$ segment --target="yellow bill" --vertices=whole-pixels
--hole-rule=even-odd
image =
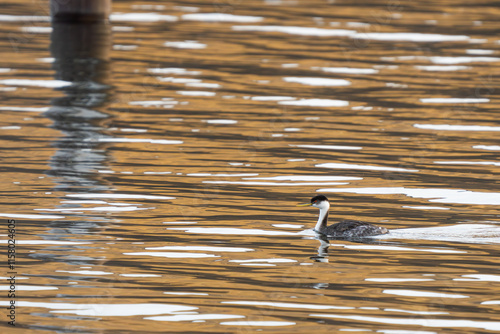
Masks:
[[[299,207],[311,206],[313,204],[311,203],[304,203],[306,204],[302,204],[296,205]]]

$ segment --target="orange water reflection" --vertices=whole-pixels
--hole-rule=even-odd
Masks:
[[[449,333],[459,330],[486,332],[500,329],[497,294],[500,288],[497,257],[498,151],[497,89],[496,68],[499,62],[495,3],[470,4],[445,1],[426,3],[295,1],[204,2],[114,2],[112,25],[88,32],[101,37],[98,51],[84,54],[88,47],[68,55],[67,31],[52,27],[41,3],[7,0],[0,30],[11,38],[0,43],[5,58],[0,69],[2,178],[4,195],[0,210],[0,219],[15,218],[19,225],[18,320],[27,334],[41,329],[63,332],[152,332],[221,333],[365,330],[387,332],[398,330]],[[327,251],[311,231],[317,212],[294,207],[320,189],[333,201],[331,219],[356,218],[397,230],[391,236],[369,243],[331,241]]]

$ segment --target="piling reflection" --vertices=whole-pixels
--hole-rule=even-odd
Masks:
[[[46,173],[54,178],[58,184],[54,189],[58,191],[75,192],[101,191],[109,188],[99,178],[98,170],[103,168],[108,158],[107,153],[97,139],[103,136],[107,121],[110,117],[105,111],[105,105],[110,93],[110,87],[107,82],[109,77],[109,52],[111,45],[110,25],[104,21],[87,23],[54,22],[51,40],[51,52],[54,59],[54,68],[56,72],[56,79],[72,83],[60,89],[65,95],[52,100],[52,106],[44,115],[54,121],[52,127],[62,132],[64,136],[52,143],[58,149],[50,161],[51,170]]]
[[[59,89],[65,95],[52,99],[50,109],[43,114],[53,121],[52,128],[60,131],[62,136],[51,143],[56,150],[49,162],[50,169],[45,172],[56,183],[52,191],[67,193],[80,193],[105,190],[110,188],[100,177],[98,171],[104,168],[109,157],[98,138],[102,137],[110,117],[106,112],[106,103],[110,95],[109,74],[110,46],[111,42],[110,27],[106,21],[92,22],[83,22],[57,21],[52,24],[51,44],[50,48],[55,72],[55,78],[69,84]],[[89,215],[78,210],[85,202],[68,200],[53,204],[57,209],[48,208],[43,210],[62,212],[68,219],[56,220],[48,224],[48,228],[41,238],[53,240],[64,240],[73,235],[85,235],[99,227],[99,222],[108,221],[107,217],[96,214]],[[47,251],[31,254],[31,257],[45,261],[64,262],[83,265],[94,264],[99,257],[83,256],[79,245],[69,245],[55,249],[49,245]]]

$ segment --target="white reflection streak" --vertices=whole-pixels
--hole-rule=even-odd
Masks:
[[[131,138],[99,138],[98,141],[101,142],[108,142],[129,143],[141,143],[162,144],[168,144],[166,145],[175,144],[182,144],[183,142],[184,141],[176,140],[154,139]]]
[[[487,55],[494,54],[495,52],[494,50],[480,49],[468,49],[470,50],[466,50],[467,55],[468,54],[477,55]]]
[[[181,16],[183,20],[195,21],[212,22],[231,22],[252,23],[263,21],[264,17],[255,16],[235,15],[231,14],[219,13],[195,13],[193,14],[185,14]]]
[[[235,120],[219,119],[214,119],[212,120],[206,120],[205,122],[209,124],[235,124],[239,122]]]
[[[480,303],[483,305],[495,305],[500,304],[500,300],[493,300],[491,301],[486,301]]]
[[[47,33],[47,34],[52,32],[53,31],[52,27],[42,27],[34,26],[32,27],[23,27],[20,29],[24,32],[29,33],[40,33],[42,34]]]
[[[450,210],[450,208],[434,206],[401,206],[404,208],[414,209],[421,210]]]
[[[333,309],[354,309],[354,307],[338,306],[325,305],[309,304],[292,303],[272,302],[249,301],[223,301],[222,304],[245,305],[258,306],[262,306],[277,307],[284,308],[307,309],[314,309],[318,310]]]
[[[318,314],[311,314],[308,316],[315,317],[327,318],[346,319],[360,321],[374,322],[387,324],[410,325],[415,325],[427,327],[458,328],[466,327],[475,328],[480,328],[488,330],[500,330],[500,322],[486,321],[459,320],[451,319],[426,319],[404,318],[373,317],[368,316],[348,315]]]
[[[164,15],[156,13],[112,13],[109,17],[111,21],[117,21],[140,22],[156,22],[160,21],[173,22],[178,20],[176,16],[168,15]]]
[[[210,320],[233,319],[242,318],[246,317],[241,315],[221,314],[176,314],[178,315],[167,316],[163,316],[147,317],[143,318],[147,320],[164,321],[191,321]]]
[[[449,314],[448,312],[432,311],[418,311],[399,309],[391,309],[387,308],[383,310],[387,312],[398,312],[415,314],[422,315],[438,315]],[[411,332],[414,333],[420,333],[418,332]]]
[[[443,253],[468,253],[465,251],[461,251],[446,249],[422,249],[406,247],[391,246],[373,245],[346,245],[334,244],[331,246],[343,247],[347,249],[363,249],[376,250],[399,251],[409,251],[422,252]]]
[[[415,282],[430,281],[434,281],[434,279],[428,279],[410,278],[366,278],[365,281],[384,282]]]
[[[258,259],[238,260],[231,260],[228,262],[245,263],[257,263],[261,262],[268,263],[293,263],[297,262],[297,260],[281,258],[272,258],[270,259]]]
[[[465,165],[487,165],[500,166],[500,162],[479,161],[474,161],[476,162],[470,161],[435,161],[432,163],[439,164],[446,164]]]
[[[250,252],[255,250],[253,249],[248,248],[228,247],[224,247],[202,246],[161,246],[159,247],[147,247],[144,249],[151,250],[175,250],[198,251],[202,251],[223,252]]]
[[[388,171],[403,172],[418,172],[418,170],[401,168],[389,167],[372,166],[368,165],[358,165],[354,164],[336,163],[323,163],[321,164],[317,164],[316,167],[329,168],[353,169],[366,170]]]
[[[250,31],[273,32],[277,32],[296,35],[307,36],[347,36],[356,33],[354,30],[336,29],[326,29],[310,27],[290,26],[233,26],[232,29],[236,31]]]
[[[456,278],[452,280],[461,281],[483,281],[496,282],[500,282],[500,276],[496,275],[475,274],[474,274],[469,274],[471,275],[462,275],[463,278]]]
[[[66,197],[90,198],[107,198],[130,199],[163,199],[168,200],[175,199],[175,197],[163,196],[151,195],[133,194],[101,193],[82,193],[78,194],[67,194]]]
[[[15,288],[16,291],[39,291],[52,290],[56,290],[60,289],[58,287],[48,286],[42,286],[24,285],[16,285]],[[5,285],[7,286],[0,286],[0,291],[9,291],[12,289],[10,285]],[[16,307],[18,302],[16,300]]]
[[[318,77],[285,77],[282,79],[286,82],[294,83],[298,83],[306,85],[317,86],[344,86],[349,85],[352,83],[350,81],[342,79],[334,79]]]
[[[329,185],[345,185],[349,183],[341,182],[305,182],[289,183],[281,182],[283,183],[271,182],[250,182],[228,181],[202,181],[202,183],[219,184],[247,185],[268,186],[319,186],[324,185],[322,186]]]
[[[496,225],[479,224],[461,224],[448,226],[444,226],[421,228],[392,229],[388,234],[376,237],[382,239],[392,238],[414,240],[433,240],[457,242],[480,243],[500,243],[500,226]]]
[[[61,219],[65,218],[65,216],[55,215],[50,215],[30,214],[14,214],[4,213],[0,213],[0,217],[14,218],[27,219]]]
[[[379,72],[377,69],[367,68],[358,68],[338,67],[314,67],[311,69],[316,70],[321,70],[325,72],[333,73],[350,74],[375,74]]]
[[[49,211],[68,212],[77,211],[75,212],[86,211],[95,211],[116,212],[123,212],[132,211],[143,210],[152,209],[150,208],[140,208],[136,206],[119,207],[113,206],[105,206],[107,207],[103,207],[81,208],[70,208],[48,209],[35,209],[33,210],[42,211]]]
[[[190,83],[186,83],[186,86],[189,87],[209,88],[218,88],[222,87],[222,85],[217,83],[212,83],[196,82],[192,82]]]
[[[166,106],[174,105],[178,104],[178,101],[168,100],[164,100],[160,101],[131,101],[130,100],[129,105],[139,105],[145,107],[156,106],[163,106],[168,105]]]
[[[318,192],[340,192],[362,194],[371,194],[378,195],[382,194],[389,195],[403,194],[409,197],[418,198],[429,198],[431,202],[466,204],[491,205],[500,205],[500,193],[488,192],[477,192],[460,189],[428,188],[416,188],[394,187],[387,187],[371,188],[331,188],[319,189]]]
[[[328,99],[299,99],[301,100],[289,101],[279,101],[278,104],[285,105],[305,106],[322,107],[341,107],[350,105],[348,101]]]
[[[406,290],[386,289],[388,290],[383,290],[382,293],[390,294],[394,295],[410,297],[419,297],[440,298],[469,298],[471,297],[465,295],[455,294],[441,293],[428,291],[410,290]]]
[[[191,176],[204,177],[208,176],[217,177],[236,177],[251,176],[255,176],[260,175],[257,173],[237,173],[233,174],[227,173],[229,174],[222,173],[218,173],[214,174],[210,173],[189,173],[185,175],[187,176]]]
[[[210,234],[233,235],[238,235],[242,236],[251,235],[261,235],[265,236],[284,235],[298,235],[298,233],[282,231],[273,231],[257,229],[251,229],[229,228],[212,228],[194,227],[188,228],[182,227],[177,228],[166,228],[169,230],[179,230],[183,231],[187,233],[204,234]]]
[[[25,15],[21,16],[15,15],[0,15],[0,22],[17,22],[21,21],[34,22],[50,22],[51,20],[50,16],[29,16]]]
[[[210,294],[206,293],[202,293],[188,292],[163,292],[163,294],[174,295],[192,295],[203,296],[207,296]],[[159,274],[158,276],[160,276]]]
[[[490,99],[486,98],[421,98],[420,101],[424,103],[449,103],[453,104],[457,103],[486,103],[490,102]]]
[[[6,107],[2,106],[1,108],[0,106],[0,110],[14,111],[18,111],[25,112],[23,111],[30,112],[45,112],[49,110],[49,108],[47,107]]]
[[[215,96],[216,94],[215,92],[203,91],[176,91],[177,94],[185,96],[201,96],[208,97]]]
[[[166,77],[158,77],[155,79],[157,79],[162,82],[182,83],[198,83],[203,81],[200,79],[188,78],[184,78]]]
[[[128,253],[123,253],[124,255],[143,256],[163,257],[170,258],[205,258],[220,257],[212,254],[198,253],[192,253],[170,252],[130,252]]]
[[[471,148],[477,149],[494,150],[500,150],[500,146],[496,145],[476,145]]]
[[[35,245],[76,245],[91,244],[91,242],[68,241],[52,240],[16,240],[16,244]],[[0,244],[3,244],[9,242],[6,240],[0,240]]]
[[[281,101],[294,100],[297,98],[286,96],[255,96],[251,98],[251,100],[258,101]]]
[[[0,84],[4,85],[15,86],[32,86],[36,87],[55,88],[60,88],[70,86],[73,84],[69,81],[55,80],[46,80],[26,79],[4,79],[0,80]]]
[[[403,32],[401,33],[357,33],[351,36],[352,38],[361,39],[365,39],[385,41],[400,41],[423,42],[435,42],[458,41],[465,41],[470,39],[470,37],[463,35],[448,35],[436,34],[414,33],[409,33]]]
[[[149,73],[160,74],[168,74],[187,75],[199,75],[203,72],[199,71],[194,71],[188,70],[185,68],[180,68],[171,67],[167,68],[150,68],[147,70]]]
[[[363,149],[363,147],[355,146],[347,146],[329,145],[289,145],[293,147],[308,148],[315,149],[334,150],[359,150]]]
[[[449,131],[500,131],[500,127],[489,126],[467,125],[458,125],[438,124],[414,124],[413,126],[420,129],[440,130]]]
[[[164,46],[168,47],[186,49],[202,49],[207,47],[207,45],[196,41],[191,40],[187,40],[185,41],[168,41],[164,43]]]
[[[239,326],[267,326],[288,326],[297,324],[295,322],[275,321],[235,321],[233,322],[223,322],[219,323],[222,325]]]
[[[181,311],[190,311],[198,309],[197,307],[193,307],[173,304],[145,303],[141,304],[91,304],[57,303],[34,302],[22,301],[16,301],[16,307],[35,307],[51,309],[50,313],[70,313],[85,316],[123,316],[146,315],[152,315],[169,313]],[[0,301],[0,306],[6,306],[10,305],[8,301]]]
[[[496,62],[500,61],[500,58],[496,57],[468,57],[464,56],[458,57],[436,56],[432,57],[427,58],[432,62],[436,64],[457,64],[461,63],[480,62]]]
[[[415,66],[415,68],[426,71],[455,71],[469,69],[469,67],[468,66],[454,65],[429,65],[427,66]]]
[[[56,270],[55,272],[59,272],[75,274],[84,275],[110,275],[114,274],[112,272],[96,271],[87,270],[73,271],[60,270]]]
[[[245,180],[274,180],[281,181],[285,180],[290,181],[341,181],[358,180],[362,180],[362,178],[358,177],[331,176],[321,176],[299,175],[284,175],[286,176],[264,177],[242,178]]]

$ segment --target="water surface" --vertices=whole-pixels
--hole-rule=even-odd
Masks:
[[[500,201],[499,177],[498,66],[500,62],[496,3],[356,1],[181,1],[156,2],[114,1],[110,25],[52,24],[43,3],[7,0],[0,18],[2,62],[0,70],[0,147],[2,159],[2,245],[7,246],[7,221],[15,218],[17,229],[16,329],[9,327],[5,317],[1,324],[4,332],[111,333],[302,333],[306,332],[445,333],[500,331],[500,290],[498,205]],[[320,191],[332,200],[330,220],[360,219],[390,228],[393,232],[370,242],[330,241],[329,248],[312,233],[317,209],[295,207]],[[0,305],[10,305],[5,292]],[[0,289],[9,290],[6,279]]]

